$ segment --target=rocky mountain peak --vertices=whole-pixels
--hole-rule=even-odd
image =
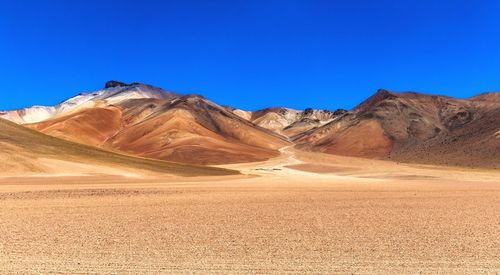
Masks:
[[[112,80],[105,82],[105,89],[109,88],[120,87],[125,87],[133,85],[131,84],[127,84],[119,81]],[[132,83],[135,84],[137,83]]]
[[[384,89],[378,89],[377,92],[364,101],[353,109],[354,112],[361,112],[369,110],[372,107],[378,103],[387,99],[394,98],[398,97],[397,96],[396,94]]]

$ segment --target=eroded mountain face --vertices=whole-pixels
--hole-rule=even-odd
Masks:
[[[2,117],[53,136],[94,146],[149,158],[201,164],[216,164],[258,161],[278,156],[280,147],[295,145],[299,149],[335,154],[361,157],[394,159],[398,161],[500,168],[500,93],[489,93],[463,100],[448,97],[427,95],[410,92],[398,93],[381,90],[350,111],[342,110],[335,111],[306,109],[301,111],[286,108],[269,108],[253,112],[220,106],[198,95],[183,96],[148,85],[137,83],[127,84],[110,80],[101,91],[80,94],[53,107],[37,106],[20,110],[0,113]]]
[[[346,110],[339,109],[335,111],[323,110],[315,110],[308,108],[302,111],[286,108],[268,108],[252,112],[235,109],[231,110],[232,112],[241,117],[250,121],[256,125],[270,130],[290,138],[303,132],[320,126],[330,122],[347,112]]]
[[[403,93],[394,93],[384,90],[380,90],[341,118],[312,131],[301,134],[294,140],[298,148],[352,156],[387,158],[403,161],[457,165],[499,167],[500,163],[500,142],[494,135],[500,128],[500,103],[498,93],[487,94],[465,100],[460,100],[442,96],[434,96],[419,94],[411,92]]]
[[[181,96],[148,85],[138,84],[128,84],[112,81],[105,84],[105,89],[93,93],[81,94],[53,108],[59,111],[42,121],[25,125],[46,134],[72,141],[138,156],[186,163],[205,164],[215,164],[245,162],[265,160],[279,155],[278,149],[289,144],[285,138],[266,129],[259,127],[216,104],[196,95]],[[24,122],[31,121],[25,116],[20,116]]]

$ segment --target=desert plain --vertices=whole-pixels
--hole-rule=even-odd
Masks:
[[[402,163],[299,151],[290,147],[280,149],[280,156],[259,162],[225,165],[220,167],[240,171],[240,175],[183,177],[124,167],[114,169],[73,165],[63,171],[85,171],[80,173],[53,174],[5,175],[0,178],[0,274],[23,273],[194,273],[267,274],[271,273],[360,274],[437,274],[494,274],[500,271],[500,171],[493,169],[474,169]]]

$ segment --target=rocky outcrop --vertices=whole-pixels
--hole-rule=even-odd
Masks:
[[[105,89],[117,87],[122,87],[131,86],[132,84],[131,85],[123,83],[124,82],[114,81],[116,80],[111,80],[106,82],[104,87]],[[133,83],[136,84],[140,84],[138,83]]]

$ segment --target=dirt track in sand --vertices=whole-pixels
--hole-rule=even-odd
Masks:
[[[0,273],[60,271],[64,273],[87,272],[110,273],[182,273],[283,273],[287,272],[310,273],[467,273],[471,274],[500,272],[500,212],[500,174],[496,171],[399,165],[395,163],[294,152],[285,148],[282,157],[266,162],[228,166],[251,175],[199,178],[128,178],[109,175],[82,177],[0,178]],[[319,174],[287,168],[287,166],[302,164],[358,168]]]

